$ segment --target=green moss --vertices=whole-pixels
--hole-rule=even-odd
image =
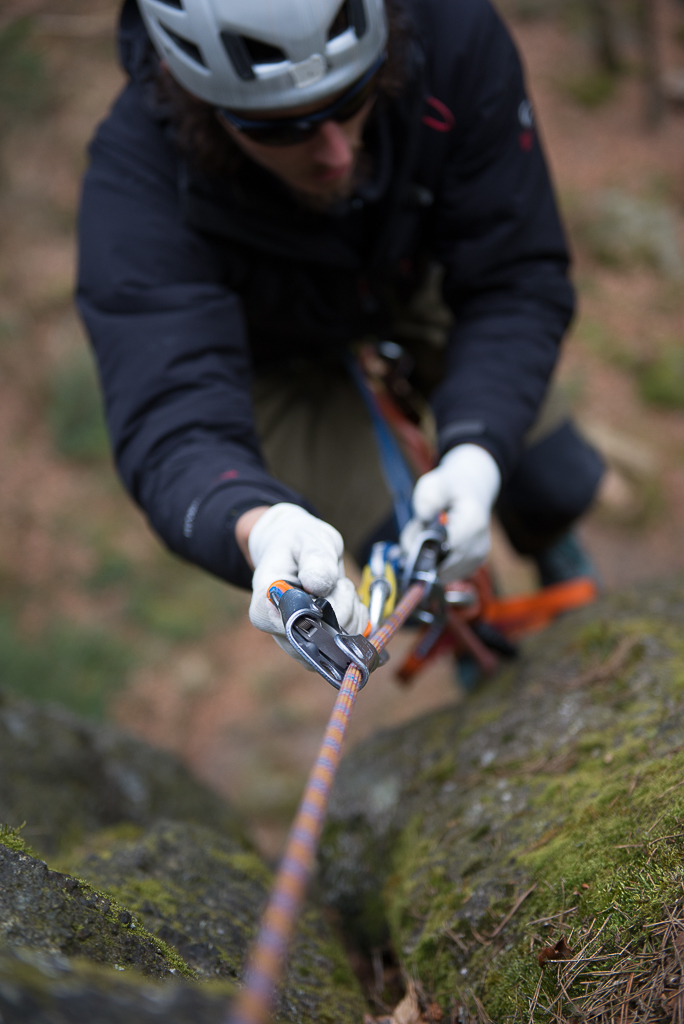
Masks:
[[[681,634],[681,594],[673,590],[671,611],[662,599],[616,599],[611,609],[589,610],[530,643],[531,659],[517,676],[483,689],[470,714],[438,715],[404,729],[395,740],[397,761],[414,756],[424,769],[410,772],[397,806],[402,808],[409,794],[416,811],[393,844],[382,900],[403,971],[420,979],[426,993],[451,1014],[456,999],[476,1010],[476,995],[496,1024],[549,1020],[549,1005],[559,994],[558,965],[550,964],[541,979],[538,1009],[530,1019],[530,1006],[540,981],[539,950],[565,934],[570,945],[605,956],[625,947],[647,950],[650,927],[681,899],[684,874],[684,754],[679,752],[684,676],[684,641]],[[582,965],[574,966],[570,995],[577,1000],[596,980]],[[451,775],[435,770],[439,746],[455,764]],[[636,641],[608,673],[604,671],[625,639]],[[471,766],[491,749],[493,759],[485,771]],[[667,615],[628,614],[658,604]],[[538,717],[539,724],[521,748],[520,737]],[[519,896],[535,885],[535,889],[507,920]],[[573,1016],[572,1006],[560,1004],[559,1013]],[[417,752],[423,743],[430,752],[426,759]],[[572,730],[572,714],[579,715],[578,729]],[[503,759],[509,744],[514,756]]]
[[[102,900],[104,905],[108,907],[104,918],[109,925],[114,936],[119,936],[122,920],[128,920],[128,927],[136,932],[136,938],[142,942],[149,941],[163,959],[170,972],[190,979],[197,980],[197,974],[171,946],[147,930],[137,916],[133,914],[120,902],[112,897],[111,893],[102,891],[79,880],[82,888],[80,895],[91,895],[96,899]],[[120,961],[124,958],[117,954],[117,944],[114,938],[110,944],[112,953],[119,962],[116,966],[121,966]],[[104,932],[98,938],[105,936]]]
[[[387,882],[384,895],[391,933],[395,938],[401,936],[401,948],[406,968],[417,976],[431,993],[453,991],[457,981],[457,965],[452,955],[445,933],[470,893],[467,882],[457,881],[446,871],[435,836],[424,836],[421,819],[418,815],[404,831],[394,857],[396,871]]]
[[[445,782],[453,776],[456,767],[453,755],[446,754],[435,762],[424,769],[418,777],[418,782],[433,783],[439,784]]]
[[[539,935],[532,922],[565,912],[578,939],[593,921],[593,934],[601,933],[600,948],[603,953],[612,953],[629,945],[647,942],[646,927],[663,918],[664,909],[680,901],[684,879],[684,832],[681,824],[684,813],[684,793],[681,786],[684,769],[684,754],[650,763],[630,797],[633,773],[613,772],[601,780],[601,768],[574,774],[566,785],[548,781],[536,800],[553,809],[560,823],[557,832],[540,849],[517,850],[517,863],[539,887],[526,903],[516,922],[518,941],[494,958],[483,986],[488,1013],[500,1023],[516,1020],[529,1005],[539,980],[539,967],[530,952],[530,939]],[[584,993],[585,973],[579,970],[568,996],[578,998]],[[559,993],[552,975],[543,983],[543,991],[553,999]],[[591,798],[586,794],[596,784],[601,795]],[[546,1020],[541,1004],[536,1020]],[[543,936],[536,938],[536,953],[544,941]]]
[[[300,941],[300,948],[296,966],[296,985],[308,987],[311,995],[329,986],[339,995],[358,997],[361,991],[358,980],[352,969],[343,949],[339,943],[321,934],[320,919],[317,912],[308,909],[304,911],[298,923],[298,930]],[[328,1007],[329,1016],[322,1016],[322,1020],[336,1022],[335,1007]],[[326,1008],[322,1007],[321,1013],[326,1014]]]
[[[165,821],[129,841],[116,839],[106,849],[100,836],[80,852],[74,869],[136,913],[150,932],[170,943],[203,980],[219,977],[242,978],[246,954],[256,934],[259,918],[273,877],[257,856],[208,829]],[[341,946],[336,943],[317,912],[308,909],[298,925],[283,989],[282,1004],[275,1018],[342,1024],[351,1024],[361,1018],[363,1005],[358,985]]]
[[[109,885],[107,891],[120,901],[140,912],[150,913],[155,917],[161,917],[170,922],[176,922],[179,915],[179,909],[183,902],[183,892],[179,887],[168,881],[161,882],[153,878],[130,878],[118,885]],[[111,858],[101,854],[105,861]]]
[[[486,726],[497,720],[500,714],[500,709],[496,707],[492,707],[472,716],[464,725],[458,736],[462,739],[468,738]]]
[[[0,886],[5,892],[0,908],[0,932],[6,941],[14,946],[60,953],[69,957],[79,956],[122,969],[135,968],[151,976],[164,977],[170,973],[192,978],[197,976],[182,957],[165,942],[150,933],[126,905],[86,881],[48,869],[44,863],[17,847],[16,830],[7,830],[12,845],[0,844]]]
[[[26,823],[26,822],[16,828],[5,824],[0,824],[0,844],[15,852],[25,853],[30,856],[35,856],[34,852],[20,834]]]
[[[604,618],[599,618],[578,631],[574,645],[584,656],[599,656],[604,657],[608,655],[615,644],[617,638],[625,633],[623,624],[617,625]]]
[[[234,870],[247,877],[266,886],[270,886],[274,877],[257,855],[249,852],[224,855],[221,851],[215,849],[212,855],[218,859],[225,858],[226,863]]]
[[[84,837],[82,830],[78,829],[70,843],[68,836],[63,840],[61,850],[57,855],[48,857],[49,867],[54,870],[70,873],[73,865],[81,862],[84,857],[91,853],[97,853],[105,859],[110,855],[110,847],[119,841],[132,842],[139,838],[143,831],[142,826],[128,821],[123,822]]]

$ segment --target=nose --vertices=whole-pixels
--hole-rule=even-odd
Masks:
[[[343,127],[335,121],[324,121],[315,137],[315,145],[313,156],[317,163],[329,170],[342,171],[347,169],[352,165],[354,157],[352,147],[344,132]]]

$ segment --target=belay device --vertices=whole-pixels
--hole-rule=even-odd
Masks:
[[[268,590],[268,597],[281,614],[287,639],[298,654],[333,687],[339,690],[346,671],[351,664],[357,665],[361,673],[360,690],[365,685],[372,671],[387,660],[387,655],[382,656],[363,634],[349,634],[341,628],[331,604],[324,598],[315,598],[291,582],[280,580],[273,583]]]

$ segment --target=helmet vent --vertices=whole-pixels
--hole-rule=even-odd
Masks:
[[[156,1],[162,3],[166,6],[176,9],[183,10],[183,5],[182,0],[158,0]]]
[[[239,77],[244,80],[250,80],[255,78],[254,65],[282,63],[287,60],[285,53],[279,48],[259,40],[223,31],[221,35],[222,41]]]
[[[363,0],[344,0],[331,25],[327,37],[329,41],[344,33],[352,26],[358,39],[365,35],[367,24]]]
[[[221,31],[221,39],[228,55],[239,77],[244,80],[250,80],[255,78],[249,53],[242,37],[226,31]]]
[[[330,27],[327,37],[328,41],[333,39],[344,33],[350,26],[348,3],[346,0],[339,9]]]
[[[279,48],[270,44],[251,38],[242,36],[242,39],[249,53],[252,65],[280,63],[287,60],[285,53]]]
[[[174,32],[161,22],[159,22],[160,27],[173,43],[189,57],[195,62],[203,67],[207,66],[200,50],[197,45]]]

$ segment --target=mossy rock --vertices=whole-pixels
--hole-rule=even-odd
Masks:
[[[27,853],[4,845],[0,835],[0,944],[69,956],[77,956],[122,969],[135,968],[146,975],[161,978],[176,974],[194,977],[194,973],[177,953],[146,930],[140,919],[117,901],[75,878],[49,869],[46,864]]]
[[[209,825],[248,847],[237,816],[222,800],[193,778],[177,759],[112,728],[92,724],[58,708],[38,706],[0,691],[0,821],[15,826],[27,822],[23,835],[43,855],[50,856],[75,845],[83,836],[126,821],[145,827],[161,817]]]
[[[72,858],[72,873],[52,870],[30,853],[17,830],[4,829],[0,835],[0,946],[15,953],[5,964],[0,954],[0,1020],[118,1020],[133,998],[161,1003],[166,1019],[186,1019],[181,1014],[197,1008],[198,1020],[224,1019],[228,1002],[243,978],[248,950],[255,936],[271,882],[270,872],[255,854],[245,850],[243,845],[200,826],[166,821],[123,838],[121,828],[93,836]],[[309,906],[301,916],[273,1018],[283,1024],[359,1024],[367,1007],[344,953],[319,912]],[[207,997],[172,992],[144,997],[138,982],[122,986],[103,975],[83,975],[83,960],[109,966],[111,973],[131,969],[156,979],[185,978],[210,985]],[[68,1016],[56,986],[45,985],[36,974],[46,962],[50,978],[72,971],[66,990],[75,1016]],[[80,1017],[76,1009],[85,999],[85,1005],[102,1003],[104,1016]],[[220,991],[224,1018],[215,1016],[214,991]],[[17,1008],[15,1016],[4,1011],[3,995]],[[3,990],[3,968],[14,975]],[[37,1010],[36,987],[44,994]],[[165,1012],[177,1004],[177,1018]],[[44,1018],[39,1015],[47,1005],[53,1009]],[[91,977],[98,978],[97,991],[92,991]],[[22,966],[28,960],[32,966],[28,976]]]
[[[110,894],[136,914],[148,931],[172,946],[202,979],[242,979],[248,949],[253,939],[273,879],[261,860],[238,843],[222,837],[209,829],[166,821],[160,822],[136,838],[116,839],[106,834],[91,840],[90,847],[71,860],[69,870]],[[361,1021],[366,1006],[344,953],[318,911],[308,907],[300,919],[275,1017],[278,1021],[314,1022],[343,1024]]]
[[[684,938],[680,912],[684,891],[684,584],[681,580],[615,595],[562,620],[527,643],[524,656],[468,700],[360,744],[343,762],[321,851],[321,888],[357,936],[371,946],[388,934],[403,967],[453,1019],[492,1019],[498,1024],[583,1017],[592,1000],[609,1019],[619,1019],[628,977],[633,976],[624,1019],[638,1006],[651,1007],[653,1020],[673,1018],[667,1007],[684,986],[676,955]],[[538,955],[562,940],[580,957],[539,968]]]
[[[0,1019],[6,1024],[142,1024],[199,1024],[223,1024],[232,987],[223,982],[206,985],[177,982],[154,982],[134,972],[119,972],[94,965],[82,960],[69,960],[59,955],[0,948]]]

